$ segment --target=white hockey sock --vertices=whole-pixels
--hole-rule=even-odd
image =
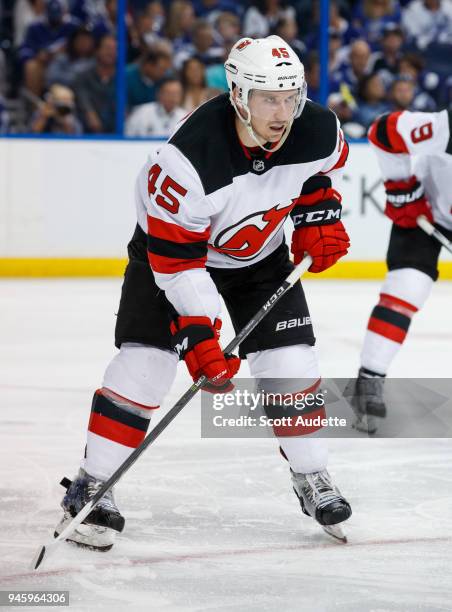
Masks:
[[[277,437],[283,451],[289,462],[291,468],[294,472],[305,474],[324,470],[327,466],[328,458],[328,447],[327,442],[324,438],[302,437]]]
[[[247,356],[251,371],[257,380],[258,387],[268,392],[281,394],[284,396],[288,394],[300,397],[305,392],[316,393],[320,377],[316,353],[313,347],[305,345],[293,345],[254,353]],[[298,435],[279,435],[285,428],[274,427],[275,434],[282,450],[294,472],[301,473],[309,473],[326,469],[328,455],[327,441],[320,437],[321,433],[315,433],[316,428],[297,427]],[[320,413],[319,409],[305,415],[307,419]]]
[[[88,474],[102,480],[107,479],[127,458],[131,453],[144,439],[151,417],[152,409],[157,407],[146,406],[135,403],[114,393],[110,389],[103,388],[95,392],[93,400],[87,435],[87,441],[85,455],[82,466]]]
[[[409,268],[389,271],[381,290],[380,299],[370,316],[361,354],[361,366],[377,374],[386,375],[390,365],[405,339],[413,316],[423,305],[429,294],[434,281],[426,274],[417,270]]]
[[[170,388],[176,374],[178,359],[176,353],[138,344],[122,344],[120,351],[109,364],[105,373],[102,388],[95,393],[89,422],[85,455],[81,465],[89,474],[103,480],[109,477],[125,460],[144,438],[154,409],[158,408]]]

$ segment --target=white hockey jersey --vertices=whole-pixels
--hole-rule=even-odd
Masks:
[[[427,197],[432,207],[434,221],[447,229],[452,230],[452,191],[451,187],[452,167],[452,112],[446,110],[436,113],[402,111],[383,115],[372,124],[368,134],[369,140],[377,155],[381,171],[384,179],[396,180],[405,179],[414,175],[423,183]]]
[[[148,235],[148,256],[157,283],[180,314],[209,316],[213,319],[219,312],[219,297],[206,267],[235,268],[252,265],[271,254],[284,240],[283,225],[288,216],[309,205],[316,205],[314,217],[321,214],[319,203],[327,209],[332,190],[337,191],[349,149],[333,112],[308,100],[300,118],[295,120],[287,140],[278,151],[266,153],[261,150],[256,154],[242,146],[236,132],[233,109],[226,93],[209,101],[194,111],[143,168],[137,180],[136,200],[139,225]]]

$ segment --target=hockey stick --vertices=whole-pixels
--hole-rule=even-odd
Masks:
[[[428,220],[424,215],[417,216],[417,225],[425,232],[429,235],[433,237],[443,246],[452,254],[452,241],[449,240],[431,224]]]
[[[206,376],[202,376],[196,381],[190,387],[159,422],[149,433],[144,440],[131,454],[102,486],[98,491],[56,538],[39,547],[31,565],[32,569],[37,569],[48,555],[80,525],[108,490],[116,484],[123,475],[135,462],[146,449],[162,433],[178,414],[208,380]],[[286,279],[254,316],[228,345],[223,352],[230,353],[237,348],[282,297],[291,289],[312,263],[311,257],[307,255],[294,269]]]

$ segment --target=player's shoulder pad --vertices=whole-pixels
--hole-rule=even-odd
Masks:
[[[233,128],[229,116],[232,108],[227,94],[222,94],[206,102],[192,112],[177,131],[173,134],[168,142],[179,150],[197,172],[206,195],[232,182],[230,147],[231,132]]]
[[[397,111],[390,113],[386,113],[378,117],[372,124],[368,132],[368,138],[371,144],[386,152],[395,154],[408,153],[408,149],[403,138],[397,130],[397,123],[403,111]]]
[[[290,150],[290,155],[294,157],[293,163],[305,163],[329,157],[333,152],[337,145],[339,128],[335,113],[331,110],[316,103],[308,99],[300,117],[294,120],[292,128],[290,141],[291,145]]]

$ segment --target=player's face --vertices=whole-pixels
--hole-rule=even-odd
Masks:
[[[255,133],[265,142],[277,142],[281,137],[289,122],[293,119],[298,101],[299,89],[285,91],[271,91],[253,90],[250,94],[248,104],[250,110],[252,127]]]

